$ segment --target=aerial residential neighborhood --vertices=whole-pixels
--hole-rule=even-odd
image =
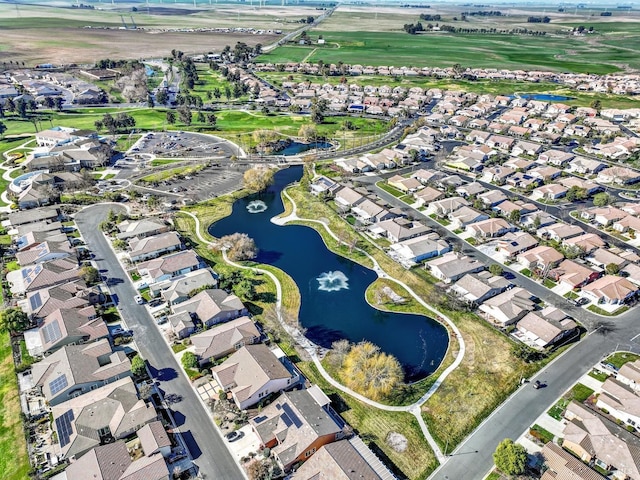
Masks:
[[[0,478],[10,480],[167,480],[171,479],[412,480],[640,480],[640,238],[640,65],[637,54],[640,19],[636,3],[481,4],[374,2],[145,2],[22,2],[0,3],[0,252],[2,263],[0,326]]]

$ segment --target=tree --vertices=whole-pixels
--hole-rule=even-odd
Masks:
[[[597,110],[600,110],[601,106],[602,105],[600,100],[596,99],[597,100],[593,100],[590,104],[590,107]]]
[[[182,364],[185,369],[192,369],[197,368],[198,364],[198,359],[196,355],[192,352],[187,352],[182,356],[181,361]]]
[[[298,136],[302,138],[305,141],[309,141],[315,139],[318,135],[316,126],[311,124],[303,124],[300,128],[298,132]]]
[[[209,126],[213,128],[215,128],[217,123],[217,116],[213,113],[208,113],[206,116],[206,121]]]
[[[138,377],[143,376],[146,372],[146,363],[144,359],[137,353],[131,360],[131,371],[133,375]]]
[[[191,125],[192,119],[192,114],[191,109],[187,106],[183,105],[177,109],[180,122],[181,122],[186,125]]]
[[[510,212],[509,216],[509,220],[513,223],[519,223],[521,216],[521,210],[517,209]]]
[[[4,136],[4,132],[5,133],[7,129],[6,125],[2,122],[0,120],[0,138],[1,140]]]
[[[363,341],[352,347],[345,357],[340,373],[340,377],[349,387],[374,400],[379,400],[385,398],[402,383],[403,377],[402,367],[396,358],[383,352],[375,345],[367,341]]]
[[[165,105],[168,103],[169,99],[167,91],[164,89],[157,91],[156,98],[156,100],[158,104]]]
[[[256,192],[260,192],[264,190],[273,183],[273,178],[274,172],[272,169],[255,167],[246,171],[243,176],[243,186],[249,190]]]
[[[610,263],[605,266],[605,270],[606,274],[611,275],[616,275],[619,273],[620,269],[619,265],[618,265],[614,263]]]
[[[55,96],[57,97],[54,97],[55,109],[58,111],[62,111],[63,107],[64,101],[63,97],[59,96]]]
[[[219,250],[226,249],[228,258],[232,260],[249,260],[255,258],[259,253],[254,240],[249,237],[246,233],[235,233],[233,234],[224,236],[220,238],[217,244],[212,247]]]
[[[166,113],[166,121],[171,125],[175,124],[176,120],[176,115],[174,111],[170,110],[169,109]]]
[[[525,448],[519,444],[515,444],[512,439],[504,439],[498,446],[493,455],[494,463],[498,469],[507,475],[519,475],[523,473],[526,466],[527,454]]]
[[[493,275],[497,276],[501,276],[503,273],[503,268],[498,264],[491,264],[489,267],[489,272]]]
[[[44,106],[49,109],[53,109],[55,105],[55,103],[53,97],[49,96],[46,96],[44,100]]]
[[[100,280],[100,273],[95,267],[87,265],[81,268],[81,276],[86,283],[90,285],[97,284]]]
[[[256,459],[254,459],[251,464],[247,468],[247,474],[250,480],[271,480],[272,476],[271,471],[267,462]]]
[[[13,335],[23,331],[27,329],[29,325],[28,315],[18,308],[8,308],[0,313],[0,331],[4,332],[8,332]]]
[[[250,280],[245,278],[239,282],[234,285],[232,289],[234,294],[242,299],[248,301],[253,301],[256,297],[256,292],[255,287]]]
[[[602,192],[604,193],[599,193],[593,196],[593,202],[594,206],[601,207],[608,205],[611,201],[612,200],[609,194]]]

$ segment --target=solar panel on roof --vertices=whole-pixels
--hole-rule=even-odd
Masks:
[[[58,377],[49,383],[49,387],[52,395],[56,394],[68,386],[68,382],[65,374],[62,374],[62,375]]]
[[[56,424],[56,428],[58,433],[58,438],[60,442],[60,446],[63,447],[69,443],[71,434],[73,433],[71,423],[74,419],[74,415],[72,410],[69,410],[55,420]]]
[[[293,411],[288,403],[282,404],[282,408],[286,415],[292,421],[296,428],[300,428],[302,425],[302,423],[295,413]]]
[[[62,335],[58,322],[55,321],[42,327],[42,331],[45,343],[51,343],[56,341],[60,339]]]
[[[30,297],[29,302],[30,300],[30,306],[32,311],[36,310],[42,306],[42,299],[39,291],[37,293]]]

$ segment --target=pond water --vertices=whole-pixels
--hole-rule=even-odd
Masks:
[[[354,343],[366,339],[377,345],[384,351],[397,357],[404,367],[408,381],[415,381],[433,372],[441,362],[448,345],[448,336],[445,328],[434,320],[421,315],[384,313],[370,306],[365,299],[365,290],[377,277],[374,272],[329,251],[316,231],[310,228],[298,225],[278,226],[269,220],[283,211],[280,193],[283,188],[301,177],[303,167],[297,166],[276,172],[273,185],[264,193],[240,199],[234,203],[232,214],[209,227],[209,232],[217,237],[237,232],[247,233],[254,240],[260,251],[257,261],[273,265],[288,273],[297,284],[301,294],[300,321],[307,330],[307,338],[324,347],[330,347],[333,341],[344,338]]]
[[[316,149],[328,149],[332,147],[332,144],[328,142],[322,141],[313,142],[309,143],[305,143],[294,141],[283,149],[275,153],[278,154],[287,156],[291,155],[295,155],[309,150]]]
[[[519,93],[514,95],[510,95],[510,98],[517,98],[515,97],[524,98],[530,100],[542,101],[549,102],[556,102],[573,100],[575,98],[566,96],[549,94],[535,94],[523,93]]]

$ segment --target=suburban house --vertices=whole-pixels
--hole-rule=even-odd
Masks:
[[[168,480],[171,476],[166,462],[162,454],[149,454],[145,451],[142,457],[132,457],[124,440],[120,440],[115,442],[95,447],[67,467],[64,472],[65,480],[84,480],[88,478],[95,480]]]
[[[479,261],[466,256],[461,256],[454,252],[450,252],[426,263],[431,273],[437,278],[447,283],[451,283],[456,281],[465,275],[471,273],[475,273],[484,270],[484,265]]]
[[[578,248],[584,252],[585,254],[589,254],[596,249],[604,247],[606,244],[604,241],[599,235],[591,233],[586,233],[581,235],[566,239],[562,242],[563,246],[568,247],[574,247]]]
[[[314,179],[310,186],[311,193],[317,196],[322,194],[329,195],[333,196],[338,189],[341,188],[341,185],[325,176],[321,175]]]
[[[194,315],[201,322],[208,327],[218,323],[234,319],[247,314],[248,310],[237,296],[229,293],[221,289],[207,289],[200,292],[189,300],[173,306],[173,313],[178,313],[187,312]]]
[[[413,192],[417,191],[421,186],[422,188],[422,183],[416,179],[412,177],[406,178],[399,175],[395,175],[387,180],[388,184],[393,187],[405,193]]]
[[[98,316],[93,305],[82,308],[66,309],[58,309],[47,316],[42,324],[38,329],[40,343],[35,351],[29,351],[33,355],[48,354],[66,345],[87,343],[95,341],[109,336],[109,332],[106,324],[102,318]]]
[[[32,374],[34,385],[40,389],[49,403],[53,406],[90,391],[97,387],[131,375],[131,362],[122,350],[113,352],[107,338],[87,344],[65,346],[33,365]]]
[[[620,382],[631,387],[634,391],[639,392],[640,390],[640,360],[636,360],[634,361],[627,362],[621,366],[616,375],[616,379]]]
[[[568,163],[568,169],[569,171],[584,175],[589,174],[596,174],[608,166],[604,163],[597,160],[589,159],[582,157],[576,157]]]
[[[194,251],[190,250],[185,250],[137,264],[137,270],[141,277],[145,277],[149,278],[148,285],[177,277],[207,266],[198,257]]]
[[[419,207],[430,204],[432,202],[443,199],[445,197],[445,193],[442,191],[429,186],[427,186],[414,193],[414,197],[416,200]]]
[[[153,284],[150,288],[150,294],[155,297],[159,295],[171,306],[185,301],[190,298],[189,294],[194,291],[206,287],[215,288],[218,283],[215,272],[208,268],[205,268],[189,272],[177,278]]]
[[[580,480],[606,480],[606,478],[594,470],[590,468],[584,463],[555,443],[549,442],[542,448],[540,454],[544,460],[544,464],[547,468],[539,480],[557,480],[561,479]]]
[[[131,378],[122,378],[90,391],[52,407],[55,428],[60,442],[61,453],[68,458],[78,457],[95,447],[128,437],[146,424],[158,420],[158,415],[153,405],[139,398],[136,387]]]
[[[552,307],[549,307],[539,312],[530,312],[517,322],[513,335],[525,344],[537,349],[545,349],[572,335],[574,335],[578,327],[574,321],[559,310]],[[547,314],[544,310],[548,311],[553,310]]]
[[[629,263],[620,271],[620,275],[627,279],[633,283],[640,286],[640,266],[634,263]]]
[[[547,163],[558,166],[564,166],[575,157],[575,154],[559,150],[549,150],[544,152],[543,152],[538,156],[538,160],[543,163]]]
[[[222,363],[213,367],[211,371],[214,379],[222,390],[229,392],[239,409],[243,410],[261,401],[271,394],[292,388],[300,380],[300,376],[284,354],[280,358],[264,344],[244,345]]]
[[[335,194],[335,201],[337,205],[347,209],[347,210],[360,203],[366,199],[354,190],[350,188],[345,186],[339,190]]]
[[[640,231],[640,219],[636,216],[631,215],[627,215],[627,216],[613,223],[613,229],[621,233],[626,233],[630,231],[636,232]]]
[[[593,220],[602,226],[609,226],[614,222],[626,217],[627,213],[615,207],[608,206],[606,207],[596,207],[582,211],[580,215],[582,219]]]
[[[601,392],[598,396],[596,406],[601,409],[605,409],[610,415],[628,425],[635,427],[640,425],[640,397],[635,390],[628,385],[623,383],[616,378],[608,377],[603,384]]]
[[[395,218],[393,219],[383,221],[369,227],[369,230],[374,233],[385,237],[395,243],[420,236],[430,232],[429,228],[417,222],[413,222],[404,218]]]
[[[429,215],[434,214],[442,217],[446,217],[450,213],[464,206],[468,206],[469,202],[461,197],[449,197],[432,203],[427,207],[426,212]]]
[[[607,304],[611,305],[622,304],[634,296],[638,291],[638,286],[632,283],[625,278],[612,275],[605,275],[582,289],[584,296],[592,300],[597,303]]]
[[[196,327],[192,313],[188,311],[183,311],[181,312],[172,314],[167,317],[171,329],[178,339],[182,339],[190,336],[196,331]]]
[[[6,278],[11,287],[10,289],[13,295],[23,295],[33,291],[55,286],[75,280],[80,277],[80,270],[76,262],[64,258],[29,266],[7,273]]]
[[[32,318],[44,318],[58,309],[69,309],[82,308],[92,305],[99,304],[105,300],[104,294],[96,287],[87,287],[86,283],[82,280],[78,279],[52,287],[34,291],[27,293],[26,298],[18,303],[22,310]]]
[[[478,182],[473,182],[457,187],[455,191],[457,194],[465,198],[467,198],[484,192],[488,189]]]
[[[395,478],[368,448],[360,441],[366,451],[362,452],[357,437],[353,439],[344,439],[322,446],[291,475],[290,480],[379,480]],[[384,468],[384,478],[376,472],[377,468]]]
[[[488,207],[493,207],[499,204],[504,201],[508,198],[501,190],[489,190],[485,192],[478,194],[477,198],[481,200],[484,205]]]
[[[556,266],[564,259],[563,255],[552,247],[542,245],[520,254],[517,257],[517,261],[526,268],[533,271],[535,269],[542,271],[547,270]]]
[[[498,251],[502,253],[507,258],[514,258],[519,254],[535,247],[538,245],[538,240],[528,233],[520,231],[513,232],[509,232],[502,236],[498,241]]]
[[[581,189],[583,189],[586,195],[590,196],[605,189],[600,185],[596,183],[589,180],[584,180],[580,178],[572,176],[558,178],[556,182],[570,189],[574,187]]]
[[[485,239],[490,238],[500,237],[506,234],[506,233],[515,231],[517,228],[501,218],[491,218],[473,223],[466,227],[467,232],[468,232],[476,237]]]
[[[76,260],[75,250],[70,246],[69,241],[65,238],[62,242],[45,241],[22,251],[16,253],[16,259],[20,266],[24,266],[47,262],[53,260],[71,257],[70,261]]]
[[[501,276],[496,276],[487,271],[465,275],[453,284],[448,291],[450,291],[471,304],[479,305],[486,300],[503,292],[512,285],[508,280]]]
[[[456,229],[463,229],[477,222],[485,221],[490,218],[484,213],[471,207],[463,206],[448,214],[447,217],[451,223],[452,227]]]
[[[137,431],[137,435],[144,453],[146,456],[150,456],[159,452],[165,459],[171,454],[171,441],[164,427],[160,421],[153,421],[145,425]]]
[[[569,189],[561,184],[551,183],[534,188],[531,194],[531,198],[534,200],[556,200],[566,196]]]
[[[535,303],[531,300],[532,294],[520,287],[515,287],[485,301],[479,308],[486,316],[488,320],[502,327],[505,327],[517,322],[529,312],[533,311],[535,307]]]
[[[121,240],[129,240],[133,238],[141,239],[149,236],[158,235],[169,231],[169,226],[165,222],[158,219],[146,218],[139,220],[125,220],[117,225],[119,232],[116,236]]]
[[[331,408],[329,399],[318,386],[313,386],[308,389],[283,393],[270,404],[263,408],[259,415],[249,421],[252,428],[259,438],[262,446],[269,448],[285,472],[289,471],[294,464],[308,459],[323,446],[341,439],[344,435],[343,430],[344,422]]]
[[[57,208],[49,207],[44,207],[21,212],[9,213],[7,217],[11,226],[16,227],[23,225],[44,221],[49,222],[58,221],[60,214]]]
[[[585,233],[581,227],[574,225],[570,225],[562,223],[556,223],[551,225],[539,228],[537,232],[537,235],[543,238],[551,239],[560,242],[565,240]]]
[[[450,251],[450,245],[445,241],[430,235],[423,235],[392,244],[390,248],[402,259],[409,262],[418,263],[426,259],[441,255]]]
[[[180,236],[175,232],[172,231],[156,235],[139,238],[134,238],[128,241],[130,251],[128,253],[129,260],[134,263],[156,258],[160,256],[182,248],[182,242]]]
[[[564,415],[567,422],[563,432],[564,436],[563,447],[575,455],[584,462],[591,462],[606,471],[612,471],[617,470],[617,478],[640,478],[640,447],[635,436],[624,428],[602,417],[579,403],[572,401],[567,407]]]
[[[61,232],[63,229],[63,224],[59,221],[46,221],[37,221],[32,223],[20,225],[13,227],[9,232],[12,236],[16,235],[21,236],[25,235],[31,232]]]
[[[221,324],[191,337],[192,344],[195,348],[194,353],[199,358],[200,366],[212,361],[226,356],[238,350],[246,345],[251,345],[259,342],[261,335],[256,325],[251,318],[244,316],[234,320]]]
[[[600,268],[606,268],[607,265],[611,264],[615,265],[621,270],[627,263],[626,259],[618,255],[607,249],[599,248],[589,254],[591,255],[584,259],[594,266]]]
[[[397,215],[368,199],[366,199],[357,205],[352,207],[351,211],[361,223],[365,224],[376,223],[396,217]]]
[[[631,184],[640,181],[640,173],[625,167],[615,166],[602,169],[597,176],[596,181],[607,184],[614,183],[622,185]]]
[[[548,276],[555,282],[564,284],[572,289],[579,288],[593,281],[600,276],[600,273],[574,261],[573,260],[565,259],[555,268],[548,271]]]

